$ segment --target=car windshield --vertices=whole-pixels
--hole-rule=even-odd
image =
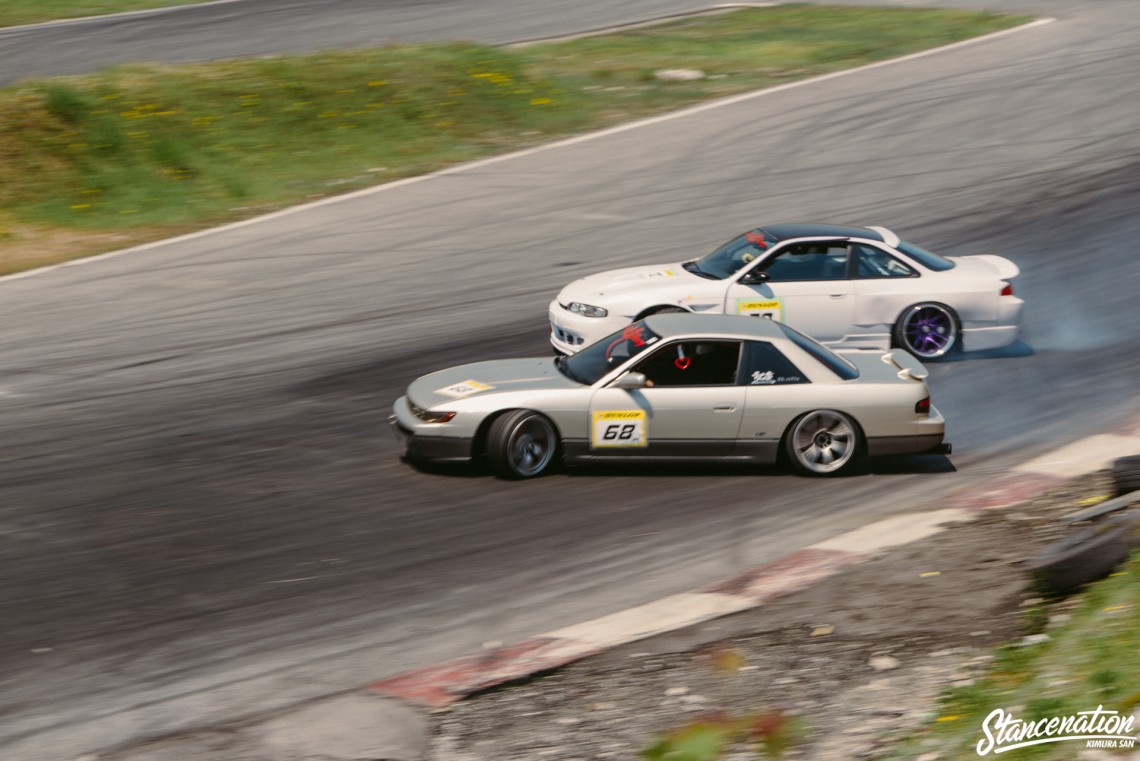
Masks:
[[[793,329],[782,323],[777,323],[787,337],[801,348],[830,369],[843,380],[852,380],[859,377],[859,372],[855,365],[841,357],[813,339]]]
[[[941,256],[926,250],[914,244],[901,240],[897,248],[927,268],[933,271],[945,271],[954,268],[955,263]]]
[[[636,322],[613,334],[584,348],[577,353],[557,363],[557,367],[569,378],[580,383],[591,385],[615,368],[659,341],[660,337],[652,331],[642,322]]]
[[[707,255],[684,265],[687,270],[696,274],[715,279],[725,279],[730,277],[743,267],[764,253],[774,241],[766,238],[762,230],[754,230],[735,238]]]

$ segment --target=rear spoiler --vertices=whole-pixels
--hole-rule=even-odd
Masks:
[[[926,367],[922,365],[920,361],[912,355],[902,350],[893,350],[885,353],[881,358],[884,363],[893,365],[898,368],[898,377],[905,379],[909,378],[920,381],[924,380],[930,375]]]
[[[1003,280],[1009,280],[1017,277],[1020,273],[1020,269],[1015,263],[1004,257],[992,254],[987,254],[982,253],[969,256],[974,259],[984,261],[996,270],[997,276]]]

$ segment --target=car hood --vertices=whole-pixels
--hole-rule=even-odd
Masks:
[[[592,275],[572,282],[560,291],[558,301],[563,304],[573,301],[601,306],[615,297],[625,298],[631,291],[643,292],[651,290],[671,290],[675,288],[687,289],[695,283],[707,283],[708,280],[688,272],[678,263],[618,269]]]
[[[424,408],[443,403],[473,397],[512,391],[576,388],[581,385],[566,377],[557,369],[553,358],[524,358],[486,361],[458,366],[423,376],[410,384],[407,391],[408,398],[413,403]]]
[[[1003,280],[1008,280],[1017,276],[1020,272],[1019,267],[1011,261],[1001,256],[990,254],[979,254],[961,257],[949,257],[955,264],[959,274],[990,276]]]

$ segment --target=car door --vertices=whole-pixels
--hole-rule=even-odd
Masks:
[[[908,306],[925,299],[938,299],[937,295],[924,290],[922,281],[916,269],[904,261],[877,247],[866,244],[853,244],[852,249],[852,270],[855,305],[852,321],[869,332],[877,331],[889,345],[891,327],[896,319]]]
[[[739,435],[738,454],[750,454],[766,459],[774,459],[784,431],[792,420],[811,406],[809,378],[774,345],[766,341],[749,341],[744,344],[740,379],[745,391],[744,408]]]
[[[684,340],[666,343],[635,363],[629,371],[644,374],[649,382],[645,387],[626,390],[608,386],[595,390],[590,407],[590,452],[594,457],[680,457],[725,455],[730,453],[737,437],[744,404],[745,388],[736,384],[742,342],[723,340]]]
[[[783,322],[821,341],[839,341],[848,333],[854,310],[853,286],[847,275],[848,251],[846,241],[823,241],[807,243],[794,243],[777,250],[753,269],[736,276],[726,292],[724,313],[764,317]]]

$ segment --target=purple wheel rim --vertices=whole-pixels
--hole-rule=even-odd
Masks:
[[[908,316],[904,328],[904,336],[911,351],[919,356],[930,357],[940,356],[950,348],[955,338],[955,330],[952,317],[942,308],[934,306],[925,306],[914,309]]]

